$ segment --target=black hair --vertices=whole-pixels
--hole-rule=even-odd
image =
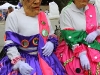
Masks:
[[[12,9],[14,7],[10,6],[9,5],[8,9]]]

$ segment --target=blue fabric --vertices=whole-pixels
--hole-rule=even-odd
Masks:
[[[43,60],[46,61],[47,64],[52,68],[54,75],[57,75],[55,74],[60,75],[65,75],[65,71],[62,66],[58,59],[57,58],[53,52],[52,55],[48,56],[50,57],[45,57],[42,53],[43,50],[41,49],[44,45],[44,42],[42,36],[38,34],[36,35],[31,36],[29,37],[20,35],[16,33],[10,32],[6,32],[6,35],[7,39],[5,40],[11,40],[15,43],[13,44],[17,44],[17,46],[21,46],[20,41],[24,39],[26,39],[30,42],[31,42],[33,38],[36,37],[40,38],[39,39],[38,44],[37,48],[38,46],[37,50],[38,48],[38,53]],[[23,51],[19,49],[18,49],[22,57],[26,59],[26,63],[27,63],[34,69],[31,74],[32,75],[35,73],[38,75],[43,75],[39,64],[38,56],[36,55],[29,55],[28,52]],[[0,64],[4,65],[2,66],[0,65],[1,70],[0,71],[0,75],[7,75],[11,72],[13,71],[12,68],[13,64],[12,66],[11,62],[7,56],[5,56],[0,62]],[[34,45],[31,43],[30,44],[29,46],[31,47],[33,45],[34,48]],[[18,75],[22,75],[19,73],[18,71]]]
[[[58,45],[58,39],[54,37],[50,36],[48,37],[48,41],[51,41],[54,45],[54,51],[55,51]]]

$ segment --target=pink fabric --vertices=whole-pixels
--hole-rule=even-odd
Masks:
[[[73,57],[74,53],[73,55],[72,49],[71,51],[68,47],[68,44],[67,46],[65,41],[63,41],[57,48],[56,54],[61,63],[64,64],[64,62],[72,57]],[[66,72],[67,70],[68,75],[75,75],[79,74],[75,72],[76,68],[80,68],[81,69],[81,73],[78,75],[84,75],[83,72],[83,71],[80,65],[79,58],[75,57],[73,61],[69,62],[65,67]]]
[[[45,43],[46,43],[48,36],[42,36],[42,30],[44,30],[44,29],[48,31],[48,35],[50,30],[49,31],[49,27],[48,22],[46,16],[44,12],[40,12],[38,16],[39,26],[40,33],[43,38]],[[40,65],[43,75],[53,75],[53,72],[51,67],[41,58],[39,54],[38,55]],[[42,24],[42,22],[45,22],[45,24]]]
[[[16,70],[17,71],[13,71],[7,75],[18,75],[18,71]]]
[[[85,11],[86,19],[86,32],[89,33],[95,31],[97,28],[97,21],[95,8],[92,4],[88,4],[89,9]]]
[[[35,73],[32,75],[36,75],[36,71]]]
[[[85,73],[87,72],[81,68],[83,67],[81,67],[79,58],[75,57],[74,57],[73,61],[69,62],[65,67],[66,71],[67,71],[68,75],[87,75]],[[72,49],[71,51],[68,47],[68,44],[67,46],[65,41],[64,41],[62,42],[61,43],[57,48],[57,50],[55,54],[56,54],[62,64],[64,64],[64,62],[72,57],[73,57],[74,53],[73,54]],[[96,73],[96,71],[97,63],[100,62],[100,55],[99,51],[96,50],[88,47],[84,45],[84,47],[87,51],[87,55],[89,59],[90,62],[92,75],[95,75]],[[82,71],[78,74],[77,72],[76,74],[76,70],[75,72],[76,68],[80,68],[81,70]]]
[[[68,74],[69,75],[89,75],[87,71],[83,70],[80,64],[80,61],[78,57],[75,57],[74,55],[76,55],[72,52],[71,48],[70,50],[69,48],[65,41],[62,41],[57,48],[56,53],[55,53],[59,59],[62,64],[64,64],[65,61],[73,57],[73,55],[74,57],[74,59],[65,66],[64,66]],[[100,52],[99,51],[86,46],[87,45],[82,44],[81,46],[87,51],[87,57],[89,58],[91,69],[92,74],[90,75],[96,75],[97,63],[100,62]],[[86,29],[87,33],[89,33],[97,29],[96,15],[94,14],[96,14],[95,9],[95,7],[90,4],[87,6],[89,6],[89,10],[88,10],[84,13],[86,13],[86,21],[87,19],[86,24]],[[81,70],[81,72],[80,73],[76,73],[76,68],[80,68]],[[91,26],[92,23],[94,26]],[[100,75],[100,71],[99,70],[99,75]],[[100,40],[99,36],[98,39],[99,40]],[[92,17],[89,16],[92,15]]]
[[[39,26],[40,34],[42,35],[42,30],[44,30],[44,29],[48,31],[48,35],[50,31],[48,22],[46,16],[44,12],[40,12],[38,16]],[[46,37],[42,36],[43,38],[45,43],[46,43],[46,41],[48,37],[49,36],[44,36]],[[42,22],[45,22],[45,24],[42,24]]]
[[[74,49],[73,54],[74,52],[74,56],[78,57],[80,52],[82,52],[86,50],[83,44],[82,44],[78,46]]]
[[[39,56],[41,55],[38,55],[39,59],[40,66],[42,71],[43,75],[53,75],[53,72],[51,67],[49,67],[49,65]]]

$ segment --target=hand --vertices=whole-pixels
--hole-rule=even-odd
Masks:
[[[42,49],[43,49],[43,55],[48,56],[50,56],[52,53],[54,49],[54,44],[52,42],[48,41]]]
[[[100,31],[96,30],[98,31],[94,31],[88,34],[86,38],[86,41],[89,43],[93,42],[95,40],[99,33],[98,32]]]
[[[90,70],[90,64],[88,59],[86,55],[86,51],[82,52],[79,54],[79,56],[82,68],[86,70]]]
[[[13,70],[15,70],[19,69],[20,73],[23,75],[30,75],[30,74],[33,69],[30,65],[29,67],[29,64],[28,64],[23,61],[19,61],[13,66]]]

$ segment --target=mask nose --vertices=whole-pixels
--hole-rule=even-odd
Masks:
[[[37,4],[41,1],[39,0],[35,0],[34,3]]]

